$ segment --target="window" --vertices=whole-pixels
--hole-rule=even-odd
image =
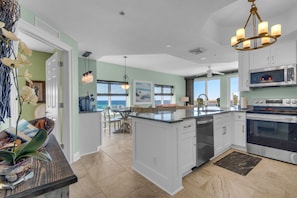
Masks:
[[[164,104],[171,104],[172,100],[173,93],[173,89],[174,87],[170,85],[161,85],[155,84],[154,87],[154,99],[155,105]]]
[[[208,104],[209,106],[214,105],[214,106],[217,105],[217,99],[220,98],[220,79],[213,79],[211,80],[199,80],[194,81],[194,101],[196,101],[196,100],[200,94],[206,94],[208,97]],[[202,98],[205,100],[202,96],[201,98]]]
[[[230,105],[233,106],[239,105],[239,96],[240,98],[239,86],[238,77],[231,77],[230,80]]]
[[[104,107],[113,106],[124,106],[124,108],[127,104],[128,91],[127,93],[121,86],[122,82],[112,81],[97,81],[97,108],[98,110],[102,110]]]

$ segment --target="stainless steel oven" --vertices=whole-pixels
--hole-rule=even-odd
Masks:
[[[295,164],[297,164],[297,99],[256,99],[254,102],[253,110],[247,112],[247,151],[252,153],[279,160]]]

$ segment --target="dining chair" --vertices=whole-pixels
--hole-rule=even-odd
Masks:
[[[110,107],[107,107],[103,109],[104,118],[104,122],[105,130],[108,123],[109,136],[111,133],[111,124],[113,124],[115,130],[120,129],[121,121],[121,119],[116,117],[114,113],[112,113]]]

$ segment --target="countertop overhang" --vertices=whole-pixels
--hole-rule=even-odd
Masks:
[[[138,118],[157,121],[163,122],[170,123],[180,122],[186,119],[202,117],[203,116],[212,115],[222,113],[230,112],[243,111],[247,111],[247,109],[243,109],[230,107],[231,108],[223,107],[219,107],[221,108],[215,107],[209,107],[207,108],[198,110],[197,108],[189,109],[178,109],[174,111],[161,111],[153,113],[142,113],[132,112],[129,116],[133,117]]]

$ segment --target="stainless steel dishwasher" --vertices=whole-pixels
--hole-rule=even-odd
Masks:
[[[203,116],[196,119],[196,132],[197,142],[196,146],[197,150],[197,164],[196,162],[197,167],[198,167],[210,160],[214,155],[214,146],[213,127],[213,116]]]

